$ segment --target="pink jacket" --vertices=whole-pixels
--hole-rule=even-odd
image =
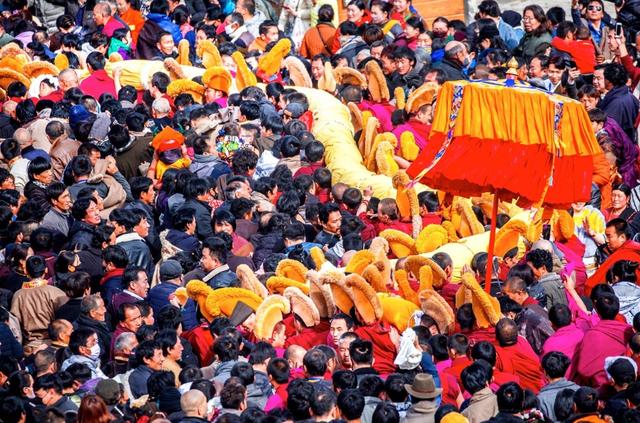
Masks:
[[[574,322],[569,325],[559,329],[545,341],[542,350],[542,356],[543,356],[552,351],[558,351],[563,353],[573,361],[574,356],[578,347],[584,336],[584,331],[578,327]]]

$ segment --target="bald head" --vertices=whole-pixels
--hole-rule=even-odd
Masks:
[[[292,345],[287,348],[285,354],[285,358],[289,361],[291,368],[298,368],[302,367],[304,355],[306,354],[306,350],[302,347],[298,345]]]
[[[445,55],[446,57],[451,59],[455,58],[461,53],[462,53],[466,52],[466,48],[464,44],[462,42],[456,41],[449,41],[445,46]]]
[[[30,130],[24,128],[20,128],[16,130],[14,134],[14,138],[18,143],[19,144],[21,149],[23,149],[33,144],[33,142]]]
[[[198,390],[193,389],[183,394],[180,400],[181,408],[185,415],[191,417],[196,417],[205,418],[207,415],[207,400],[205,396],[202,392]]]
[[[504,347],[514,345],[517,343],[518,329],[516,323],[512,320],[507,318],[503,318],[497,323],[496,328],[496,337],[500,345]]]
[[[108,17],[111,16],[111,11],[112,13],[111,7],[108,3],[104,2],[103,2],[96,4],[94,8],[94,15],[100,14],[100,15],[104,17]]]
[[[532,245],[530,251],[534,250],[539,249],[547,251],[553,254],[553,247],[550,241],[545,239],[540,239],[542,240],[535,241]]]
[[[68,90],[79,86],[78,76],[75,70],[70,68],[68,68],[62,71],[61,71],[58,77],[59,88],[64,92]]]
[[[521,292],[526,291],[527,286],[524,280],[518,277],[512,277],[506,280],[504,288],[508,291],[511,292]]]
[[[12,100],[9,100],[3,104],[3,109],[2,109],[5,114],[11,117],[15,118],[15,115],[17,104],[18,103]]]
[[[338,202],[342,202],[342,200],[344,193],[349,187],[347,184],[341,183],[337,183],[333,185],[332,190],[332,194],[334,201]]]

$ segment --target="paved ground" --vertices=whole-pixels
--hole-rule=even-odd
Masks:
[[[529,1],[507,0],[497,0],[502,10],[515,10],[521,13],[525,6],[531,4],[538,4],[546,10],[551,7],[555,6],[559,6],[564,8],[568,18],[570,17],[571,0],[549,0]],[[475,13],[475,5],[479,3],[482,0],[465,0],[468,6],[467,10],[472,12],[467,14],[468,18],[467,19]],[[615,10],[612,2],[605,1],[605,10],[611,15],[615,16]]]

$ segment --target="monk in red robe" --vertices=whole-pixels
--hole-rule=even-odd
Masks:
[[[582,342],[577,348],[570,372],[574,381],[581,385],[597,387],[608,383],[604,367],[605,357],[626,355],[628,349],[628,345],[634,333],[633,327],[616,319],[619,309],[619,300],[613,293],[603,293],[595,300],[594,305],[597,313],[601,320],[585,332]]]
[[[510,319],[504,318],[499,321],[496,327],[496,337],[499,344],[496,349],[497,354],[496,367],[499,371],[514,374],[520,378],[521,386],[526,389],[530,389],[537,394],[543,385],[543,375],[538,357],[533,350],[531,346],[525,338],[518,336],[518,328],[515,322]]]
[[[443,373],[454,376],[459,386],[462,386],[461,374],[464,369],[469,366],[472,362],[466,355],[469,345],[467,337],[461,334],[454,334],[449,339],[449,352],[452,362],[449,368],[445,369]]]
[[[605,231],[605,236],[607,240],[606,250],[610,253],[609,257],[602,263],[594,274],[586,281],[585,288],[585,294],[590,295],[592,288],[596,285],[606,281],[606,276],[608,271],[616,262],[621,260],[640,261],[640,243],[635,242],[628,239],[626,234],[628,225],[623,219],[616,218],[608,222]],[[640,281],[640,268],[635,271]]]
[[[289,347],[291,345],[297,345],[307,350],[308,350],[318,345],[325,344],[329,333],[330,325],[327,320],[321,320],[319,324],[312,327],[305,327],[303,320],[296,315],[294,315],[294,319],[297,335],[290,337],[288,337],[285,343],[285,347]]]
[[[396,344],[392,341],[391,334],[392,328],[386,324],[381,322],[377,322],[370,325],[364,325],[357,328],[355,332],[358,337],[373,342],[373,350],[374,360],[373,368],[382,375],[393,373],[396,369],[394,362],[397,352]]]

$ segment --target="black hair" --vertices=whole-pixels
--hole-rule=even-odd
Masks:
[[[354,372],[350,370],[336,370],[332,375],[332,382],[334,389],[339,390],[346,390],[351,389],[355,390],[357,387],[357,378]]]
[[[274,358],[269,361],[267,368],[267,374],[273,378],[277,384],[285,384],[289,381],[290,375],[290,366],[287,360],[283,358]]]
[[[496,393],[498,406],[499,411],[508,414],[516,414],[521,412],[522,410],[524,399],[524,391],[517,383],[509,382],[500,387]]]
[[[549,378],[554,379],[564,377],[569,366],[571,362],[569,358],[564,353],[557,351],[552,351],[543,356],[541,363],[542,367]]]
[[[314,348],[306,352],[303,359],[303,364],[307,373],[311,376],[323,376],[327,369],[327,357],[324,352],[316,348]]]
[[[351,359],[354,363],[359,364],[364,364],[371,365],[373,361],[373,345],[370,341],[362,339],[357,339],[352,341],[349,347],[349,351]]]
[[[555,304],[549,311],[549,319],[553,325],[557,328],[561,328],[569,325],[572,321],[572,313],[568,306],[564,304]]]

